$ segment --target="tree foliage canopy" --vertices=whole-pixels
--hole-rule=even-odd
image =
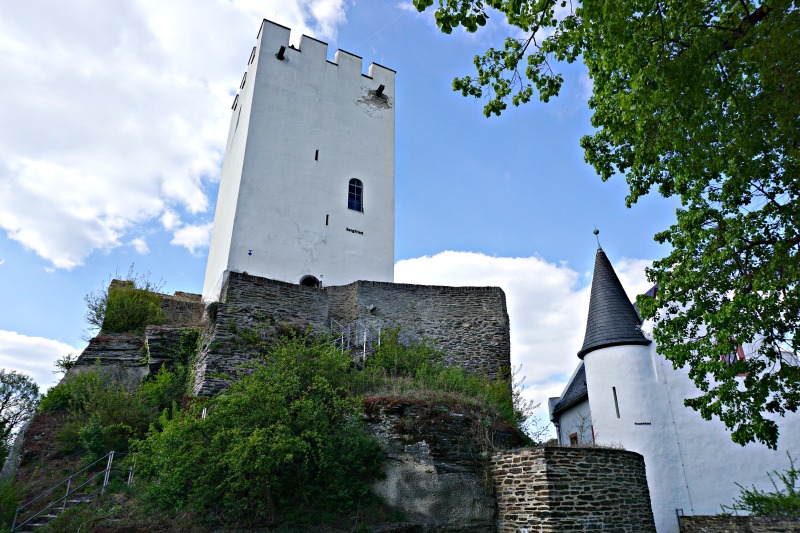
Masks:
[[[9,449],[11,439],[17,430],[35,414],[39,399],[38,385],[30,377],[17,371],[0,369],[0,465],[4,462]]]
[[[155,482],[148,488],[157,503],[168,508],[192,507],[205,514],[223,519],[272,523],[292,509],[350,509],[365,500],[371,482],[380,471],[382,454],[376,441],[367,432],[362,421],[360,397],[351,395],[344,386],[351,360],[328,342],[317,342],[304,338],[282,339],[269,349],[269,353],[252,372],[204,405],[198,404],[171,419],[164,415],[158,428],[154,426],[146,438],[138,443],[137,469],[142,476]],[[201,417],[202,407],[207,407],[208,418]]]
[[[478,75],[454,80],[454,89],[476,97],[489,96],[483,112],[488,116],[504,111],[509,99],[515,106],[529,101],[536,91],[543,102],[558,94],[563,81],[553,64],[583,60],[594,83],[590,104],[595,132],[581,139],[586,159],[605,181],[616,174],[624,175],[629,186],[628,207],[652,190],[681,200],[674,225],[654,237],[672,250],[648,270],[648,277],[660,286],[655,299],[638,301],[645,316],[656,320],[654,335],[660,350],[677,367],[686,365],[701,394],[685,402],[707,419],[717,415],[730,429],[735,442],[759,441],[775,448],[779,431],[773,416],[796,411],[800,403],[800,367],[798,361],[800,314],[799,148],[800,126],[800,7],[797,0],[656,0],[584,1],[579,5],[558,0],[439,0],[434,16],[445,34],[460,26],[474,32],[498,11],[528,36],[524,38],[507,37],[503,49],[492,49],[474,59]],[[745,342],[755,348],[746,358],[729,365],[723,360]],[[433,5],[433,0],[414,0],[420,12]]]

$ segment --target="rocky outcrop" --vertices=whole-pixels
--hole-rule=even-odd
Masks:
[[[138,383],[149,372],[144,349],[143,336],[127,333],[99,334],[90,340],[88,345],[78,358],[70,372],[83,372],[96,366],[115,373],[121,381],[130,381]]]
[[[384,500],[389,507],[400,513],[415,531],[493,531],[496,509],[491,478],[487,467],[490,452],[495,446],[508,447],[521,445],[521,438],[512,427],[487,416],[479,407],[447,402],[434,402],[401,398],[373,397],[365,399],[365,410],[369,428],[379,438],[385,454],[384,478],[373,485],[373,492]]]
[[[149,373],[155,374],[164,366],[169,370],[173,370],[176,363],[187,364],[196,351],[197,328],[168,326],[148,326],[145,331],[144,340]]]
[[[186,363],[189,355],[184,345],[186,332],[193,332],[196,328],[169,326],[148,326],[143,335],[128,333],[120,333],[100,334],[90,340],[87,347],[78,358],[71,372],[80,372],[95,368],[99,368],[114,375],[117,380],[137,385],[148,373],[157,373],[163,364],[169,369],[177,361]]]

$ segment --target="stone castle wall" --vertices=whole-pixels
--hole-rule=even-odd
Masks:
[[[205,344],[195,367],[195,395],[209,395],[224,389],[232,378],[245,367],[252,354],[236,340],[241,331],[257,331],[264,339],[277,335],[285,328],[302,329],[310,327],[317,331],[328,331],[332,320],[342,324],[360,323],[373,330],[398,327],[404,336],[428,340],[446,352],[446,361],[493,378],[510,365],[509,322],[503,290],[493,287],[443,287],[359,281],[347,285],[316,289],[230,271],[223,285],[214,320],[206,334]]]
[[[357,307],[340,309],[331,307],[331,318],[338,320],[340,315],[355,316],[371,328],[391,326],[400,327],[402,333],[413,337],[430,339],[434,344],[446,352],[448,363],[495,377],[502,367],[510,367],[510,347],[509,324],[504,291],[497,287],[461,287],[429,286],[360,281],[344,287],[332,287],[328,289],[332,294],[340,290],[352,291],[351,286],[356,284],[357,296]]]
[[[498,532],[536,531],[542,533],[573,531],[655,532],[655,528],[643,457],[637,453],[614,449],[591,448],[538,447],[500,452],[492,457],[492,471],[498,508],[497,527]]]
[[[777,533],[800,532],[800,517],[779,517],[723,516],[680,516],[680,533]]]
[[[197,326],[202,322],[205,305],[202,303],[200,294],[192,294],[178,291],[173,295],[160,294],[161,300],[161,307],[164,311],[167,319],[165,325],[183,327]]]

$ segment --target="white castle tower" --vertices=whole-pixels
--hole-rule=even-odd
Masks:
[[[676,509],[691,509],[691,504],[675,424],[666,390],[661,386],[662,377],[654,359],[655,352],[653,343],[642,334],[640,319],[602,248],[598,248],[595,262],[586,332],[582,348],[577,355],[584,363],[594,437],[597,444],[621,446],[644,455],[656,527],[659,532],[677,530]]]
[[[327,44],[303,35],[298,49],[289,45],[290,29],[264,19],[233,105],[203,292],[205,302],[218,299],[225,271],[236,271],[308,286],[347,284],[356,280],[393,281],[394,247],[394,71],[373,63],[364,76],[360,57],[338,50],[333,62],[327,61]]]

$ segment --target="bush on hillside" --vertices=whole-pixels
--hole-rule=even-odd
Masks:
[[[517,379],[515,372],[508,368],[501,368],[499,378],[492,380],[457,366],[447,366],[445,362],[445,352],[435,347],[425,340],[416,340],[401,342],[398,329],[384,331],[379,348],[365,361],[365,368],[353,379],[356,391],[363,393],[385,392],[394,395],[408,394],[434,397],[449,396],[455,399],[478,404],[520,430],[530,443],[537,442],[546,434],[546,428],[537,427],[531,415],[539,405],[522,397],[521,379]]]
[[[153,427],[145,439],[136,444],[138,474],[151,481],[149,492],[161,506],[174,509],[192,508],[216,519],[271,524],[278,518],[303,509],[344,510],[353,508],[367,498],[370,483],[379,474],[382,457],[379,445],[362,424],[362,402],[347,389],[350,358],[336,350],[327,340],[300,336],[282,339],[271,346],[251,373],[206,404],[208,418],[199,417],[202,406],[198,404],[171,419],[164,416],[161,421],[162,430]]]
[[[159,325],[166,322],[166,314],[161,307],[161,299],[157,292],[162,289],[163,283],[154,283],[149,278],[149,274],[143,275],[135,273],[132,265],[124,279],[120,279],[121,283],[109,284],[105,287],[84,297],[87,307],[86,319],[91,329],[99,329],[101,333],[121,333],[130,332],[141,333],[147,325]],[[117,273],[117,278],[123,278]]]
[[[128,383],[110,371],[97,367],[78,373],[68,375],[61,383],[50,389],[40,403],[40,411],[67,411],[69,415],[68,423],[59,431],[57,439],[61,442],[63,452],[83,451],[86,461],[90,462],[110,451],[127,451],[131,439],[143,437],[152,423],[156,423],[164,410],[169,410],[180,403],[186,387],[187,369],[179,363],[172,372],[163,367],[157,374],[149,376],[140,384]]]

